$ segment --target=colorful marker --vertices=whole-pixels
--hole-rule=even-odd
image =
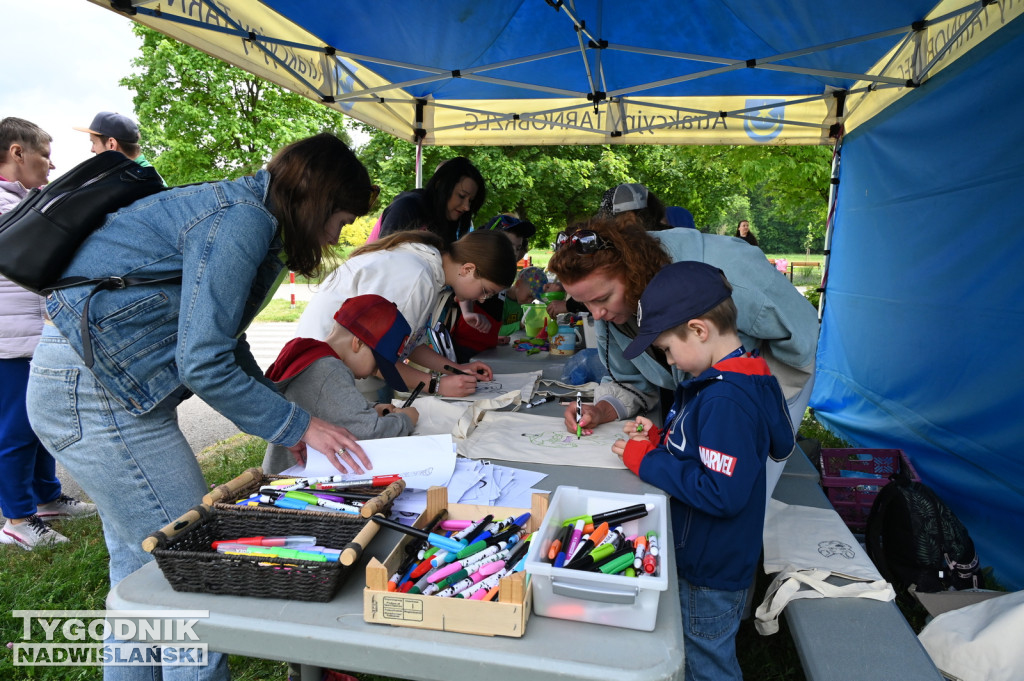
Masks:
[[[581,439],[582,431],[581,421],[582,419],[582,392],[578,390],[576,398],[576,414],[577,430],[576,428],[577,439]]]

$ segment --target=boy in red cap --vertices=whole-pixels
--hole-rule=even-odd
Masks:
[[[371,439],[409,435],[418,421],[418,412],[414,407],[400,408],[384,404],[371,405],[356,387],[355,380],[365,378],[379,371],[383,379],[395,390],[408,390],[395,365],[401,358],[410,335],[409,325],[394,303],[378,295],[369,294],[352,297],[344,302],[334,316],[335,324],[325,341],[297,337],[286,344],[266,374],[289,400],[308,410],[312,415],[347,429],[358,439]],[[284,446],[268,444],[263,464],[264,471],[271,474],[278,473],[296,463],[293,454]]]
[[[735,652],[735,639],[748,590],[753,580],[761,550],[765,508],[767,459],[785,460],[794,448],[794,435],[781,389],[763,359],[744,349],[736,327],[737,309],[731,298],[732,289],[721,270],[701,262],[683,261],[667,265],[655,275],[642,294],[637,311],[639,333],[623,353],[628,360],[646,351],[651,345],[663,352],[667,362],[690,376],[678,386],[662,432],[648,419],[639,417],[623,428],[630,439],[618,441],[612,449],[633,473],[669,494],[684,633],[685,677],[688,681],[743,679]]]

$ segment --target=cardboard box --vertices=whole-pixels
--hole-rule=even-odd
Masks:
[[[406,544],[421,541],[414,537],[405,536],[383,562],[372,558],[366,569],[366,587],[364,591],[364,618],[366,622],[481,635],[523,636],[531,610],[531,593],[525,571],[501,580],[498,601],[479,601],[386,591],[388,580],[398,569],[404,557]],[[520,515],[529,509],[458,504],[447,505],[447,489],[439,487],[428,489],[427,508],[413,526],[423,529],[440,510],[447,508],[447,519],[477,520],[489,514],[497,519]],[[547,502],[546,495],[534,494],[530,518],[526,530],[535,531],[546,511]]]
[[[538,615],[648,631],[654,630],[660,596],[668,587],[668,572],[665,568],[665,554],[673,549],[668,545],[667,520],[667,498],[661,494],[631,495],[561,486],[556,489],[538,533],[531,544],[525,569],[532,579],[533,609]],[[658,571],[654,576],[647,575],[632,577],[554,567],[546,558],[547,550],[560,531],[564,520],[578,516],[605,512],[641,503],[648,504],[651,509],[646,517],[622,523],[627,536],[654,531],[658,534],[660,555]]]

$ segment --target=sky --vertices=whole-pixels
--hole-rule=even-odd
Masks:
[[[142,41],[132,33],[130,19],[85,0],[0,0],[4,27],[3,49],[6,67],[0,69],[0,117],[17,116],[37,124],[53,137],[51,159],[56,168],[50,175],[51,180],[91,155],[89,135],[71,128],[88,127],[94,115],[100,111],[114,111],[134,117],[131,92],[117,83],[131,72],[131,63]]]
[[[114,111],[135,118],[131,91],[118,85],[119,80],[132,72],[131,60],[137,56],[142,41],[132,33],[130,19],[87,0],[0,0],[0,13],[5,31],[1,44],[7,67],[0,69],[0,117],[15,116],[36,123],[52,136],[51,159],[56,168],[50,175],[50,181],[91,156],[89,136],[73,127],[88,127],[97,112]],[[357,134],[352,134],[358,145],[366,141]]]

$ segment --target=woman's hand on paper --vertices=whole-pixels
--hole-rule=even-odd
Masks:
[[[351,433],[345,428],[333,425],[316,417],[312,417],[309,426],[301,439],[306,444],[322,452],[334,467],[342,473],[354,473],[361,474],[372,468],[372,464]],[[290,447],[294,455],[296,450]]]

